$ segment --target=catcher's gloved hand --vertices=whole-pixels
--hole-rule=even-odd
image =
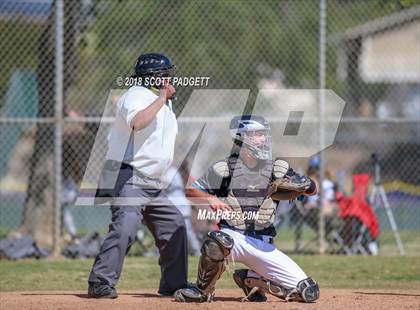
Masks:
[[[313,181],[309,177],[303,176],[299,176],[297,173],[292,175],[286,175],[282,178],[277,179],[272,182],[270,186],[269,195],[273,200],[293,200],[313,187]]]
[[[270,185],[268,193],[268,197],[272,198],[274,200],[293,200],[300,196],[303,194],[313,195],[312,194],[316,193],[316,183],[308,177],[300,175],[294,172],[292,168],[290,168],[289,163],[281,159],[276,159],[274,162],[273,173],[273,177],[274,181]]]
[[[307,177],[303,176],[298,176],[300,175],[296,174],[292,176],[290,176],[286,175],[286,176],[280,179],[273,181],[273,185],[275,186],[277,192],[279,189],[284,190],[301,192],[304,192],[310,188],[311,184],[311,179]]]

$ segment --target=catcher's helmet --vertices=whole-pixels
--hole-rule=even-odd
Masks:
[[[264,117],[255,115],[243,115],[241,116],[236,116],[231,120],[230,125],[230,133],[232,137],[235,144],[240,147],[244,147],[250,151],[252,155],[261,160],[267,160],[272,158],[271,142],[270,127],[268,121]],[[258,131],[264,131],[265,137],[264,143],[259,144],[255,144],[249,139],[248,135],[253,132],[257,132]]]
[[[163,54],[159,53],[147,53],[145,54],[141,54],[138,58],[134,69],[135,71],[135,75],[139,77],[144,77],[148,76],[161,77],[170,76],[175,69],[175,67],[172,62],[168,57]]]

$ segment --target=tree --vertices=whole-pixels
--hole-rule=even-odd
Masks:
[[[51,245],[54,225],[54,177],[53,170],[54,123],[37,123],[34,148],[31,159],[29,180],[24,210],[20,230],[31,234],[38,243]],[[37,74],[39,99],[38,112],[38,118],[54,118],[55,110],[55,7],[55,2],[39,41]],[[77,32],[77,14],[80,8],[80,1],[64,0],[64,62],[63,66],[64,74],[63,88],[65,101],[67,91],[72,82],[72,78],[76,65],[75,45]]]

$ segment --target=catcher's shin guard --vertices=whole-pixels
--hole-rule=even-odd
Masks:
[[[264,293],[268,293],[272,295],[287,301],[292,301],[313,302],[319,298],[319,287],[317,283],[310,277],[300,281],[295,288],[287,289],[278,284],[271,281],[263,278],[259,278],[247,277],[243,281],[246,286],[254,291],[258,291]],[[247,296],[251,295],[249,292]]]
[[[243,291],[246,297],[242,299],[242,301],[259,302],[265,302],[267,299],[263,290],[258,287],[248,287],[244,280],[248,278],[248,269],[240,269],[235,271],[233,275],[233,278],[235,282]]]
[[[289,292],[287,289],[282,287],[282,286],[272,282],[272,281],[262,278],[246,277],[244,280],[244,284],[249,288],[253,289],[255,292],[257,288],[261,293],[268,293],[279,298],[286,300]]]
[[[310,277],[300,281],[297,285],[297,290],[299,295],[298,300],[301,301],[308,302],[312,302],[318,299],[319,299],[320,292],[319,287],[316,281],[315,281]]]
[[[182,302],[201,302],[210,301],[213,299],[216,281],[220,278],[225,269],[224,259],[229,255],[233,245],[233,239],[227,234],[223,232],[209,232],[202,246],[198,269],[198,273],[196,287],[181,289],[175,292],[175,300]]]
[[[310,277],[300,281],[295,288],[288,290],[288,293],[285,299],[287,301],[297,301],[306,302],[308,303],[313,302],[319,298],[320,293],[318,284],[311,278]]]

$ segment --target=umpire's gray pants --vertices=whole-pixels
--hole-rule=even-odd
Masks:
[[[89,283],[101,283],[115,286],[120,277],[125,256],[133,243],[140,224],[143,219],[154,237],[156,245],[160,252],[159,264],[161,268],[161,277],[159,289],[159,293],[166,295],[173,294],[176,289],[187,287],[187,260],[188,260],[186,231],[183,217],[176,207],[171,203],[162,190],[158,189],[159,185],[155,181],[134,175],[124,184],[118,198],[111,206],[112,216],[112,222],[109,227],[109,231],[95,260],[89,279]],[[121,205],[121,199],[130,198],[127,202]],[[140,200],[138,204],[136,200],[137,196]],[[132,197],[136,198],[130,203]]]

